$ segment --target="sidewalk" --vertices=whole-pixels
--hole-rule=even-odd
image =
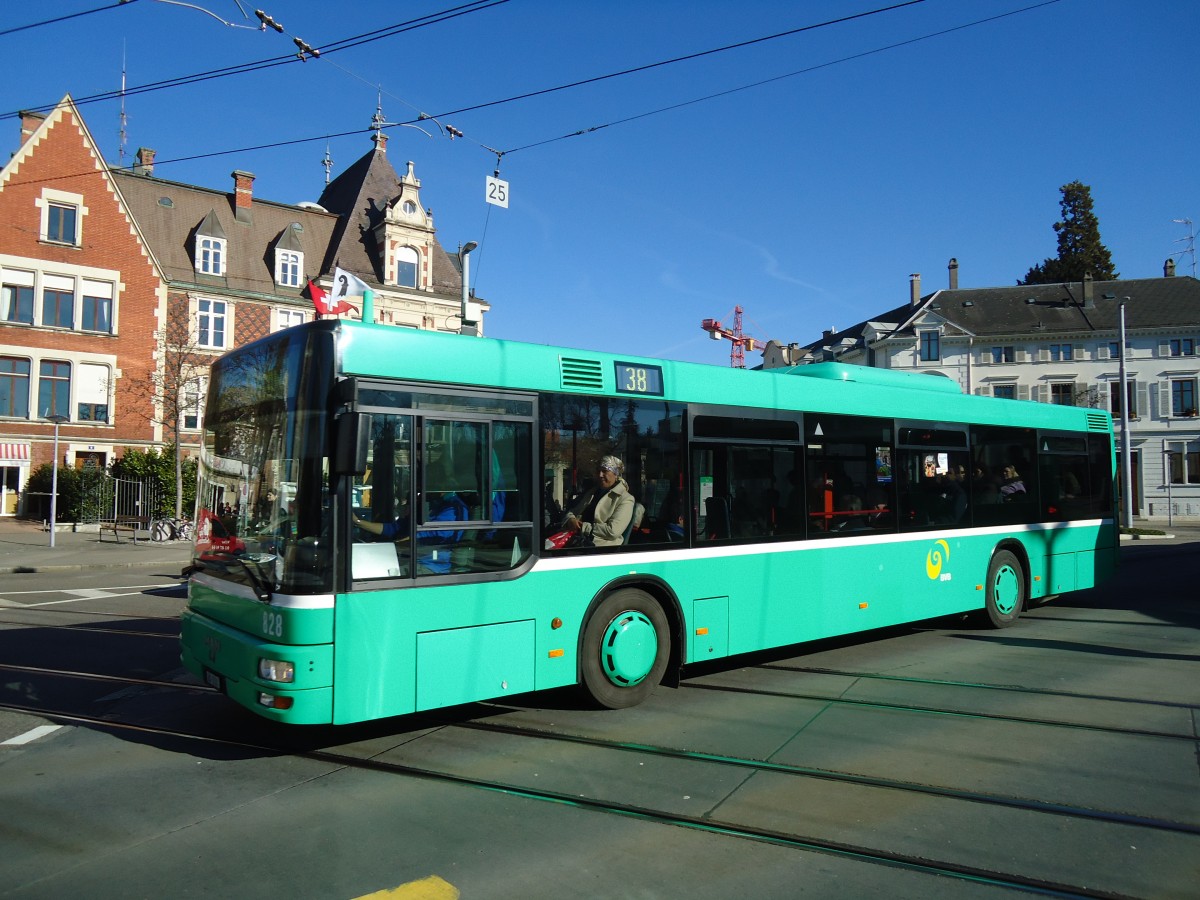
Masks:
[[[0,575],[23,573],[78,572],[94,569],[118,569],[127,568],[156,569],[162,574],[179,575],[191,559],[191,543],[183,541],[155,543],[139,535],[136,545],[126,531],[122,533],[119,544],[112,534],[101,535],[95,531],[78,533],[60,529],[55,535],[55,547],[49,547],[50,534],[39,523],[10,518],[0,518]]]

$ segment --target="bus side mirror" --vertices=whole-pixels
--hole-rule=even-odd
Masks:
[[[332,471],[334,475],[352,476],[365,474],[367,467],[368,450],[372,428],[372,416],[354,412],[345,412],[336,419],[332,460]]]

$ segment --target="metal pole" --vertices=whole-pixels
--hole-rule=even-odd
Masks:
[[[1125,361],[1126,353],[1126,332],[1125,305],[1131,298],[1125,297],[1119,301],[1119,377],[1121,397],[1120,417],[1121,421],[1121,473],[1122,495],[1122,525],[1127,528],[1132,528],[1132,493],[1131,438],[1130,434],[1128,386]]]
[[[462,279],[460,322],[460,334],[475,333],[467,328],[476,323],[468,321],[469,297],[469,255],[478,245],[473,241],[469,241],[459,249],[459,256]]]
[[[55,548],[56,536],[57,499],[58,465],[59,431],[61,416],[52,417],[54,424],[52,482],[51,499],[50,503],[49,544],[51,548]]]
[[[1167,440],[1164,438],[1162,442],[1163,446],[1163,455],[1165,479],[1167,492],[1168,510],[1168,528],[1173,527],[1172,478],[1170,450],[1169,452]]]

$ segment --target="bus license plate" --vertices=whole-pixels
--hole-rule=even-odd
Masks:
[[[224,693],[224,684],[222,676],[208,669],[204,669],[204,680],[209,686],[223,693]]]

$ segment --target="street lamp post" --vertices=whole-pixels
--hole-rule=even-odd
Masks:
[[[1121,397],[1120,413],[1122,434],[1121,449],[1122,515],[1124,528],[1132,528],[1132,493],[1131,438],[1130,434],[1128,385],[1126,367],[1126,332],[1125,307],[1130,298],[1125,296],[1119,300],[1119,377]]]
[[[57,491],[59,454],[59,427],[61,423],[69,421],[69,417],[61,414],[53,414],[44,417],[45,420],[54,423],[53,458],[49,530],[50,534],[49,543],[50,548],[55,548],[57,507]]]

